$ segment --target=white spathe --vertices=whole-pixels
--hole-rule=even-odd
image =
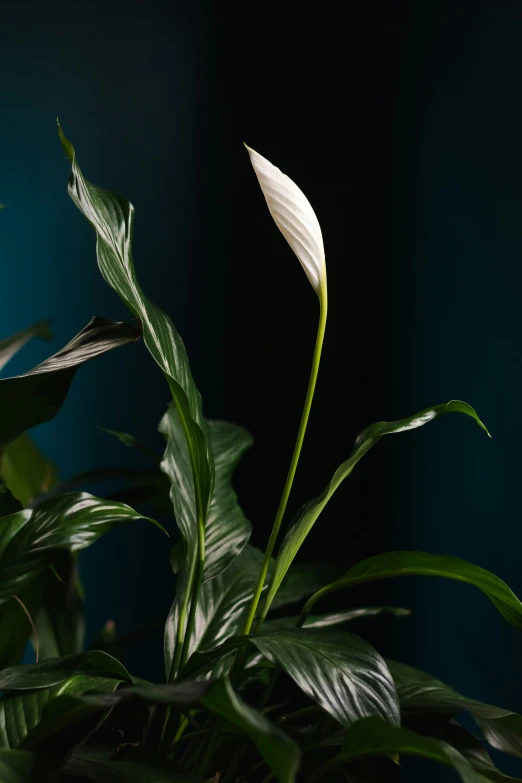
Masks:
[[[254,150],[245,145],[271,214],[276,224],[298,258],[310,282],[318,295],[326,275],[324,244],[320,225],[311,205],[305,195],[289,177]]]

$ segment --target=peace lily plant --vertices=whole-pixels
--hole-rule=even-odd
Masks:
[[[406,609],[383,605],[316,614],[323,597],[341,590],[349,602],[351,585],[405,575],[435,576],[466,582],[480,589],[509,623],[522,628],[522,604],[505,583],[484,569],[455,557],[403,551],[380,554],[356,564],[330,584],[324,567],[295,564],[296,555],[332,496],[363,457],[385,435],[411,430],[449,413],[464,413],[486,429],[471,406],[456,400],[433,406],[400,421],[375,423],[359,433],[351,453],[319,495],[306,503],[288,525],[284,514],[301,453],[318,374],[327,316],[327,281],[322,232],[310,202],[292,180],[255,151],[246,148],[273,219],[302,266],[319,301],[318,329],[309,385],[288,475],[265,552],[250,545],[251,528],[240,507],[231,482],[236,464],[251,444],[250,434],[236,424],[205,420],[183,343],[169,317],[146,297],[138,281],[132,256],[133,206],[126,200],[85,180],[72,146],[60,129],[60,139],[71,165],[68,193],[95,231],[98,266],[103,277],[127,305],[139,327],[95,317],[68,345],[26,374],[0,380],[0,622],[0,780],[9,783],[56,781],[114,783],[254,783],[308,781],[396,781],[402,756],[415,755],[442,763],[466,783],[511,780],[493,765],[487,746],[522,758],[522,716],[464,696],[428,674],[394,661],[386,660],[365,640],[346,629],[355,619],[391,613],[399,624]],[[104,470],[60,482],[56,470],[30,439],[26,430],[57,415],[78,366],[99,354],[142,338],[170,388],[172,401],[158,426],[166,441],[162,459],[127,433],[112,433],[128,446],[144,449],[152,457],[149,471],[125,471],[129,494],[97,498],[80,490],[82,483],[108,477]],[[109,529],[144,516],[124,501],[130,498],[173,516],[171,563],[176,576],[176,592],[165,626],[165,682],[152,684],[129,672],[115,654],[125,646],[109,623],[91,649],[84,646],[83,600],[76,553],[94,542]],[[0,342],[0,369],[31,337],[50,338],[48,324],[40,323]],[[469,731],[458,722],[465,711],[474,718],[477,734]],[[21,663],[28,641],[34,649],[36,663]],[[158,532],[158,556],[166,549]]]

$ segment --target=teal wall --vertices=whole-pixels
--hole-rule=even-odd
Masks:
[[[315,302],[303,276],[267,217],[241,143],[244,139],[295,177],[312,201],[323,225],[329,269],[331,312],[319,387],[291,508],[318,492],[349,450],[357,432],[372,421],[397,418],[457,396],[475,406],[493,434],[491,442],[469,421],[454,416],[414,433],[383,441],[336,499],[304,549],[304,558],[331,557],[346,566],[364,556],[392,548],[423,549],[462,556],[498,573],[521,595],[519,506],[520,306],[522,215],[522,5],[516,0],[350,2],[311,9],[278,3],[277,10],[232,3],[179,2],[33,3],[2,3],[0,107],[0,200],[10,205],[2,214],[0,333],[8,333],[38,318],[52,317],[59,346],[77,332],[93,314],[124,319],[127,313],[97,273],[92,234],[65,194],[67,167],[57,142],[54,121],[57,114],[75,144],[86,176],[129,196],[137,208],[136,255],[139,274],[147,293],[170,313],[185,341],[207,414],[238,421],[253,430],[256,446],[239,472],[238,485],[259,544],[265,541],[276,506],[300,413],[315,325]],[[385,622],[366,630],[383,651],[431,670],[471,695],[521,710],[520,634],[504,624],[484,597],[466,586],[438,581],[406,581],[382,585],[341,600],[398,601],[416,610],[410,622]],[[139,465],[141,460],[95,429],[97,424],[131,431],[159,450],[162,442],[154,431],[169,394],[142,346],[127,348],[80,370],[61,416],[34,432],[39,444],[58,462],[63,476],[100,464]],[[91,636],[109,616],[125,631],[165,611],[173,594],[165,540],[145,524],[114,532],[83,557]],[[162,655],[151,646],[134,652],[143,674],[160,673]],[[11,365],[14,373],[45,357],[48,346],[34,343]]]
[[[207,20],[196,2],[176,11],[168,2],[145,3],[95,2],[57,3],[2,2],[0,36],[1,105],[0,154],[0,200],[9,206],[1,215],[2,303],[0,309],[0,334],[8,334],[38,319],[52,318],[56,350],[81,329],[93,315],[128,320],[128,312],[98,274],[93,233],[68,197],[66,190],[69,168],[57,139],[56,116],[75,143],[81,164],[90,180],[127,194],[138,210],[135,250],[140,277],[151,297],[170,311],[187,340],[195,372],[201,376],[202,357],[197,353],[204,330],[204,294],[200,311],[191,309],[186,290],[197,287],[205,262],[196,270],[188,260],[198,255],[203,237],[197,212],[206,205],[199,179],[209,152],[199,146],[196,129],[207,124],[209,108],[202,94],[211,90]],[[61,414],[33,432],[35,440],[59,466],[62,478],[93,467],[107,465],[148,466],[146,462],[97,429],[97,425],[133,432],[161,452],[162,440],[155,430],[169,398],[167,385],[142,345],[124,349],[80,369]],[[108,535],[102,545],[82,554],[83,577],[88,598],[88,630],[91,637],[106,619],[115,618],[122,633],[166,612],[173,594],[168,562],[169,542],[154,528],[143,523]],[[13,374],[27,370],[51,352],[48,344],[33,342],[8,367]],[[155,664],[143,663],[160,676],[162,649],[156,648]]]

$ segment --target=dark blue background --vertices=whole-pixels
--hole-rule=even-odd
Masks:
[[[242,146],[245,140],[294,178],[313,202],[324,231],[330,287],[331,312],[318,392],[290,511],[321,489],[364,425],[376,420],[397,418],[454,397],[470,401],[490,428],[492,442],[467,418],[452,416],[420,431],[383,440],[336,497],[303,548],[303,558],[330,558],[344,565],[386,549],[408,548],[457,554],[497,573],[521,595],[519,504],[520,302],[522,237],[522,8],[518,0],[324,3],[306,12],[302,4],[263,5],[199,2],[23,2],[1,2],[0,51],[0,200],[10,206],[1,215],[2,299],[0,333],[5,335],[37,319],[52,317],[58,347],[95,315],[126,319],[125,309],[97,272],[92,233],[66,195],[67,166],[56,138],[56,115],[75,145],[84,172],[93,182],[126,194],[136,206],[135,254],[142,287],[172,316],[185,341],[207,416],[228,418],[251,428],[257,445],[239,471],[238,488],[261,545],[267,539],[297,428],[315,331],[316,303],[303,274],[270,221]],[[400,601],[416,611],[410,620],[373,623],[363,629],[384,651],[433,672],[471,696],[521,710],[520,633],[505,624],[483,595],[463,585],[435,580],[403,580],[341,597],[344,603]],[[168,388],[143,346],[131,346],[81,369],[60,417],[33,432],[38,444],[58,463],[62,477],[102,464],[147,465],[146,461],[96,429],[97,424],[132,432],[158,451],[162,443],[155,430],[168,399]],[[168,609],[173,591],[167,560],[169,544],[158,531],[144,523],[111,533],[82,557],[90,637],[109,616],[123,633]],[[161,650],[150,643],[130,658],[144,676],[161,673]],[[14,375],[45,357],[49,346],[34,343],[10,365]]]

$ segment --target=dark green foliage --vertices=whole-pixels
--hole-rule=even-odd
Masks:
[[[293,183],[251,149],[250,156],[275,221],[294,250],[320,298],[321,314],[311,383],[273,539],[264,553],[250,544],[251,527],[242,510],[232,484],[234,469],[251,444],[250,434],[235,424],[206,420],[182,341],[169,317],[146,297],[138,282],[132,254],[133,207],[126,199],[97,187],[83,178],[73,148],[60,130],[60,139],[72,165],[68,193],[95,231],[98,264],[103,277],[128,306],[141,328],[95,318],[69,345],[25,375],[0,381],[0,783],[245,783],[314,781],[384,783],[398,780],[400,755],[415,755],[451,767],[464,783],[509,780],[490,759],[486,745],[522,758],[522,716],[466,697],[429,675],[397,662],[388,662],[364,639],[336,626],[389,613],[402,623],[410,611],[392,606],[358,607],[322,614],[311,613],[320,597],[364,582],[413,574],[448,578],[478,586],[510,624],[522,627],[522,604],[502,579],[459,558],[416,552],[388,552],[360,562],[333,581],[329,564],[296,564],[293,559],[331,497],[363,457],[384,435],[411,430],[450,412],[463,413],[485,428],[469,404],[453,400],[395,422],[380,422],[365,429],[322,494],[302,506],[278,550],[273,549],[299,457],[314,390],[326,320],[326,276],[319,225]],[[60,482],[55,466],[35,447],[26,431],[58,413],[78,365],[108,350],[138,340],[141,335],[167,381],[173,398],[158,427],[167,441],[162,459],[130,434],[107,430],[126,446],[140,449],[152,459],[148,471],[102,468]],[[165,626],[165,683],[149,683],[129,672],[114,653],[149,632],[148,626],[122,638],[110,622],[99,632],[98,649],[84,650],[83,595],[75,552],[95,543],[108,529],[143,516],[131,505],[145,500],[173,516],[181,534],[169,553],[177,584]],[[48,324],[39,324],[0,342],[0,367],[33,336],[49,339]],[[85,483],[116,478],[129,484],[114,497],[94,497],[81,491]],[[468,711],[482,734],[478,738],[457,723],[458,714]],[[30,637],[38,659],[33,664],[21,664]],[[164,539],[157,557],[165,556]],[[151,627],[158,624],[151,608]]]

